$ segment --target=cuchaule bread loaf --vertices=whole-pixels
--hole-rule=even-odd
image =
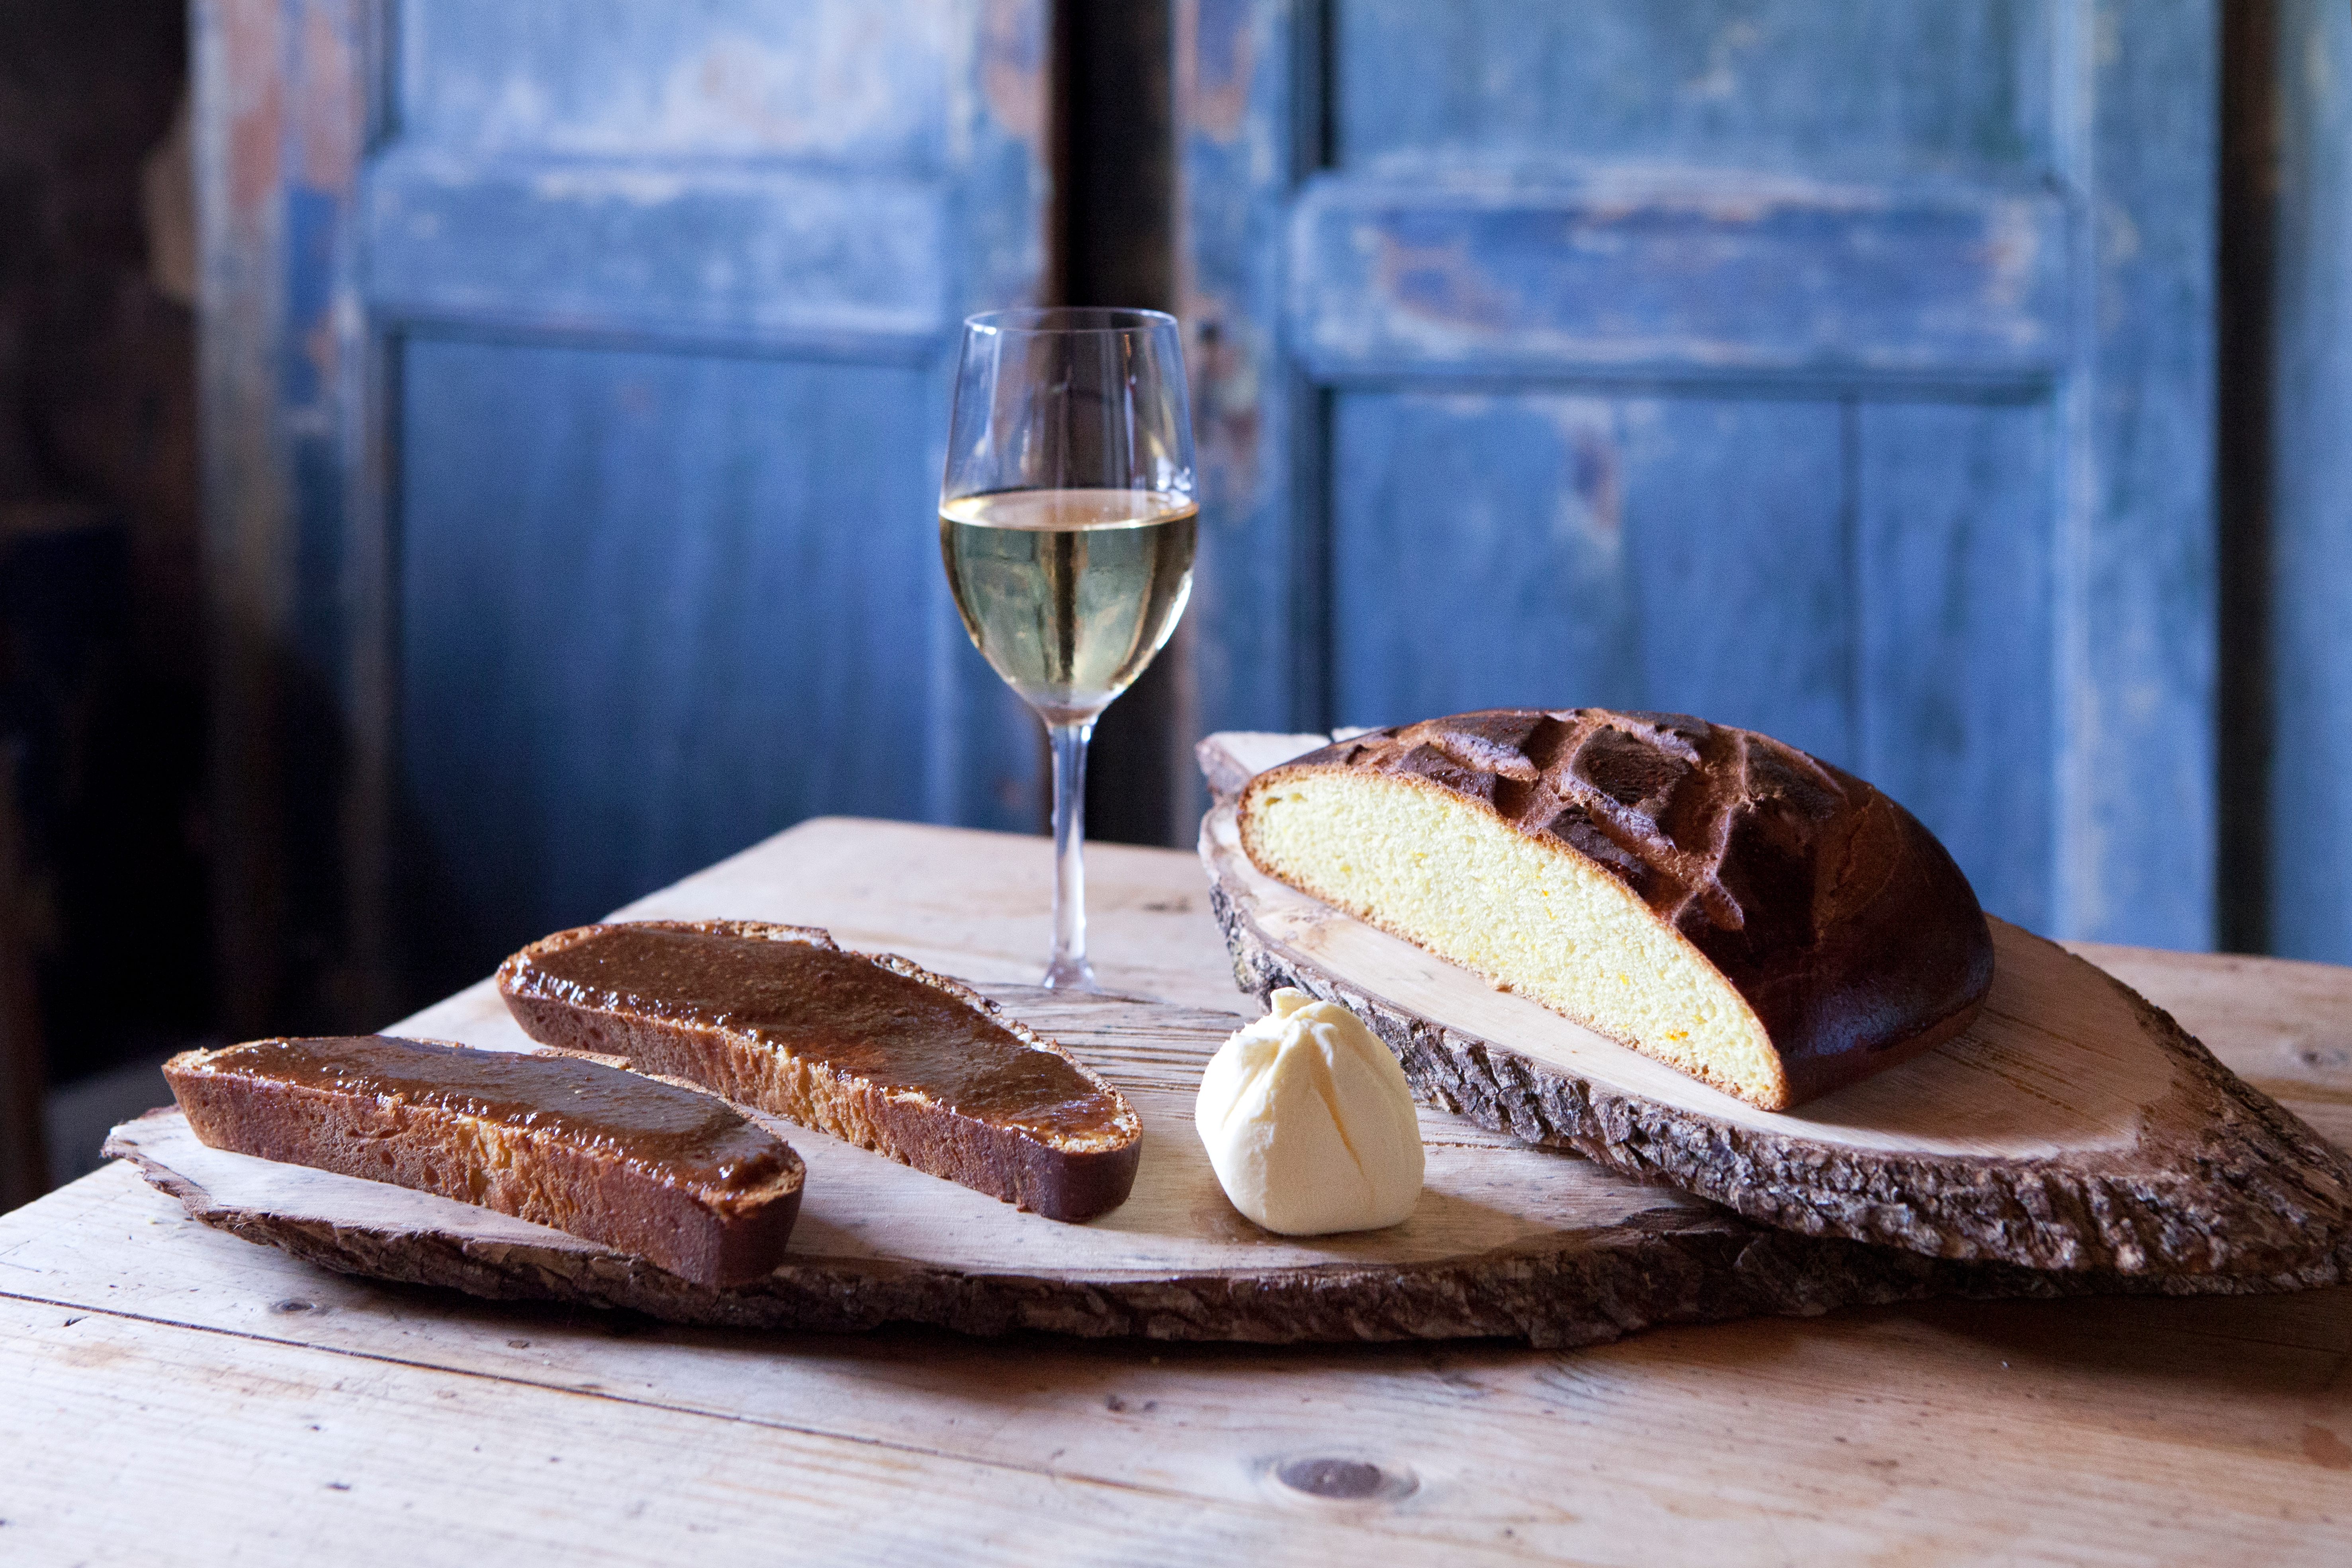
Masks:
[[[1052,1218],[1080,1221],[1116,1207],[1130,1193],[1139,1155],[1140,1120],[1111,1084],[967,987],[893,955],[843,952],[824,931],[743,921],[628,922],[577,928],[544,938],[509,958],[497,977],[509,1008],[528,1035],[550,1047],[624,1056],[635,1067],[703,1084],[729,1099],[819,1130]]]
[[[1901,806],[1868,784],[1769,737],[1681,715],[1582,710],[1479,711],[1364,733],[1256,775],[1237,803],[1241,845],[1259,870],[1766,1110],[1783,1110],[1930,1048],[1965,1029],[1987,994],[1994,966],[1990,932],[1969,882],[1937,839]]]
[[[733,1287],[761,1279],[781,1265],[800,1203],[804,1166],[786,1142],[715,1096],[574,1056],[478,1050],[443,1043],[373,1036],[257,1041],[174,1056],[163,1070],[197,1138],[213,1147],[426,1191],[557,1228],[643,1257],[669,1272],[703,1286]]]

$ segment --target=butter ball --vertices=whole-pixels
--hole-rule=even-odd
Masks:
[[[1413,1209],[1424,1179],[1424,1155],[1410,1088],[1399,1061],[1352,1013],[1297,989],[1276,990],[1268,1015],[1232,1035],[1207,1064],[1196,1104],[1196,1125],[1222,1187],[1237,1210],[1269,1231],[1303,1236],[1375,1228],[1401,1223]]]

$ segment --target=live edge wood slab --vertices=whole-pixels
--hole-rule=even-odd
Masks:
[[[1980,1016],[1962,1037],[1924,1056],[1787,1112],[1760,1111],[1259,873],[1238,845],[1232,795],[1249,775],[1324,741],[1320,736],[1218,735],[1202,743],[1202,763],[1220,801],[1204,820],[1199,847],[1239,984],[1259,995],[1292,984],[1350,1006],[1400,1055],[1421,1098],[1535,1145],[1573,1150],[1615,1171],[1704,1194],[1766,1225],[1815,1237],[1843,1237],[1942,1258],[2011,1264],[2179,1294],[2257,1291],[2342,1283],[2352,1265],[2352,1159],[2226,1068],[2158,1008],[2088,963],[2018,928],[1995,920],[1996,978]]]
[[[1232,1014],[1130,998],[1078,996],[1000,984],[987,992],[1030,1026],[1066,1044],[1118,1085],[1144,1121],[1144,1152],[1134,1194],[1116,1211],[1082,1226],[1048,1221],[816,1132],[775,1122],[808,1164],[802,1213],[786,1266],[756,1286],[723,1291],[691,1284],[635,1258],[552,1230],[431,1194],[206,1148],[172,1110],[120,1127],[109,1144],[203,1222],[341,1273],[455,1289],[485,1299],[562,1300],[698,1325],[853,1331],[921,1322],[983,1335],[1027,1330],[1094,1337],[1286,1342],[1516,1337],[1544,1347],[1599,1343],[1643,1328],[1952,1295],[1983,1298],[2130,1291],[2247,1290],[2311,1282],[2305,1274],[2180,1276],[2097,1268],[2059,1272],[1950,1259],[1756,1222],[1657,1182],[1643,1183],[1431,1107],[1423,1110],[1428,1184],[1412,1219],[1389,1230],[1307,1240],[1274,1237],[1243,1219],[1223,1198],[1191,1125],[1192,1101],[1205,1058],[1242,1020]],[[434,1011],[431,1032],[491,1049],[529,1046],[493,993],[479,989]],[[1487,1069],[1479,1082],[1507,1088],[1475,1096],[1457,1068],[1443,1082],[1455,1103],[1525,1126],[1509,1089],[1537,1080]],[[1393,1037],[1400,1016],[1353,990],[1347,996]],[[1429,1060],[1407,1057],[1426,1086]]]
[[[821,1134],[776,1123],[808,1163],[803,1205],[786,1266],[759,1286],[725,1291],[696,1286],[633,1258],[562,1233],[435,1195],[205,1147],[173,1110],[121,1126],[109,1144],[204,1222],[341,1273],[453,1288],[483,1298],[571,1301],[694,1324],[845,1331],[917,1321],[984,1335],[1026,1329],[1081,1335],[1276,1342],[1517,1336],[1548,1347],[1598,1342],[1651,1325],[1825,1310],[1956,1290],[1977,1294],[2049,1293],[2050,1285],[2021,1271],[1973,1271],[1902,1252],[1799,1236],[1755,1225],[1670,1188],[1631,1183],[1584,1160],[1526,1147],[1435,1110],[1423,1112],[1429,1182],[1406,1225],[1364,1235],[1295,1240],[1265,1233],[1230,1208],[1190,1124],[1192,1098],[1204,1059],[1242,1020],[1229,1013],[995,985],[994,999],[1114,1079],[1145,1121],[1144,1154],[1134,1193],[1121,1208],[1082,1226],[1048,1221]],[[483,1047],[527,1045],[491,996],[438,1020],[445,1032]]]

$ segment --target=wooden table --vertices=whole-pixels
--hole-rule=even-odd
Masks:
[[[920,1331],[838,1338],[678,1330],[585,1311],[498,1305],[331,1276],[202,1226],[118,1163],[0,1221],[0,1563],[79,1563],[742,1562],[781,1560],[1236,1563],[1566,1558],[1592,1562],[2007,1559],[2352,1561],[2352,1290],[2254,1299],[1928,1305],[1652,1332],[1612,1346],[1552,1354],[1499,1343],[1288,1350],[963,1338]],[[632,913],[731,913],[800,921],[980,980],[1026,980],[1046,947],[1048,847],[1043,840],[838,819],[808,823],[632,908]],[[2352,969],[2086,947],[2330,1137],[2352,1138]],[[1096,960],[1107,985],[1240,1009],[1190,855],[1101,846],[1090,851]],[[1323,1458],[1379,1467],[1370,1496],[1328,1498],[1296,1489]]]

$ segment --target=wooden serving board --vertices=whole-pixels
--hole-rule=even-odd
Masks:
[[[1083,1226],[1042,1219],[823,1134],[778,1123],[809,1166],[790,1263],[758,1287],[727,1292],[692,1285],[638,1259],[565,1234],[428,1194],[211,1149],[170,1109],[120,1126],[109,1144],[201,1221],[340,1272],[451,1288],[481,1297],[567,1300],[689,1323],[844,1330],[919,1321],[981,1334],[1035,1329],[1070,1334],[1275,1342],[1511,1336],[1554,1347],[1606,1341],[1643,1327],[1961,1293],[1982,1296],[2067,1294],[2116,1283],[1964,1265],[1759,1226],[1673,1188],[1636,1184],[1580,1158],[1523,1145],[1433,1108],[1423,1110],[1428,1185],[1412,1219],[1389,1230],[1306,1240],[1272,1236],[1238,1215],[1221,1193],[1191,1121],[1202,1065],[1241,1020],[1234,1016],[1133,999],[1078,997],[1026,987],[985,986],[990,995],[1112,1077],[1136,1106],[1146,1130],[1137,1187],[1127,1205]],[[530,1047],[490,988],[482,985],[434,1010],[435,1035],[493,1049]]]
[[[1200,845],[1220,923],[1244,990],[1296,985],[1351,1007],[1400,1054],[1421,1097],[1537,1145],[1572,1149],[1632,1177],[1666,1181],[1774,1227],[1897,1247],[1923,1255],[2137,1278],[2162,1289],[2231,1291],[2327,1285],[2352,1277],[2352,1159],[2222,1066],[2163,1012],[2082,958],[1996,919],[1994,985],[1979,1017],[1963,1036],[1932,1052],[1787,1112],[1761,1111],[1261,874],[1240,848],[1232,798],[1253,773],[1324,742],[1320,736],[1223,735],[1202,743],[1202,764],[1221,801],[1204,820]]]

